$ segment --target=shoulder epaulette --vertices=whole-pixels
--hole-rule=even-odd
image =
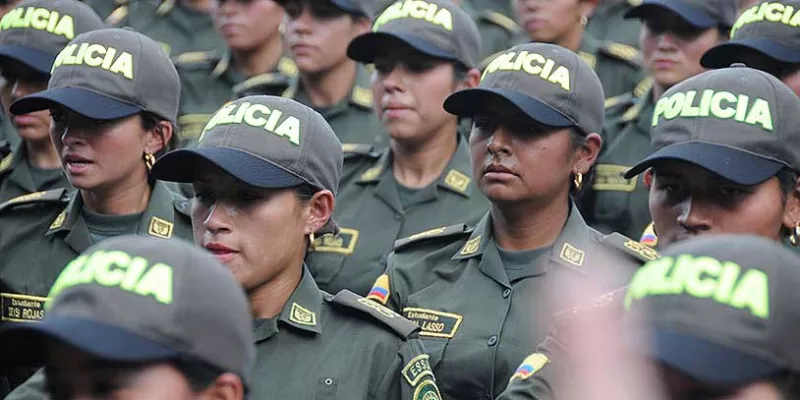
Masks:
[[[469,227],[465,224],[457,224],[445,227],[441,227],[418,233],[412,235],[395,241],[394,248],[395,251],[408,247],[409,245],[419,243],[433,239],[439,239],[457,235],[472,234],[473,228]]]
[[[604,101],[604,106],[607,113],[611,109],[616,108],[622,106],[628,106],[633,105],[633,103],[636,98],[632,93],[625,93],[619,95],[608,98]]]
[[[13,154],[9,153],[0,161],[0,174],[1,174],[7,170],[11,165],[12,164]]]
[[[116,26],[120,24],[127,16],[128,12],[128,6],[126,1],[124,4],[119,4],[109,15],[105,20],[105,23],[110,26]]]
[[[510,33],[515,35],[520,33],[522,30],[518,24],[512,19],[496,11],[492,10],[484,10],[479,14],[479,18],[486,20],[490,22],[503,28]]]
[[[407,338],[414,332],[420,329],[418,325],[410,321],[388,308],[378,303],[355,294],[347,290],[342,290],[329,301],[333,304],[343,306],[366,314],[390,328],[402,338]]]
[[[173,62],[176,67],[183,68],[197,69],[202,68],[209,68],[213,66],[217,63],[218,59],[215,55],[215,51],[194,51],[190,52],[185,52],[173,57]]]
[[[167,14],[171,11],[172,11],[175,6],[176,0],[161,0],[161,2],[157,8],[155,12],[157,16],[163,16]]]
[[[657,251],[649,247],[618,233],[613,233],[603,237],[601,240],[602,243],[617,249],[643,263],[657,259],[661,256]]]
[[[4,211],[21,205],[42,203],[67,203],[70,197],[66,196],[68,190],[64,188],[51,190],[31,193],[13,198],[1,204],[0,205],[0,214]]]
[[[627,0],[627,1],[629,5],[634,7],[642,4],[642,0]]]
[[[652,76],[648,76],[639,82],[634,89],[632,93],[637,98],[641,98],[645,96],[649,92],[653,86],[654,81]]]
[[[624,61],[629,64],[636,67],[641,67],[642,63],[640,52],[635,48],[631,46],[614,42],[603,42],[599,48],[599,51],[606,55],[619,60]]]
[[[380,152],[375,150],[374,146],[366,144],[346,143],[342,143],[342,149],[345,158],[366,157],[376,159],[380,157]]]

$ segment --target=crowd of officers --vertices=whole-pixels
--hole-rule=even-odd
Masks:
[[[503,399],[800,399],[800,257],[800,0],[22,0],[0,4],[0,277],[0,396],[9,399]]]

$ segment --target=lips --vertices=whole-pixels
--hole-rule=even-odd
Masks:
[[[217,260],[224,264],[230,261],[238,252],[222,244],[213,242],[204,245],[204,248],[210,252]]]
[[[64,162],[68,164],[89,164],[93,163],[90,159],[74,153],[68,153],[63,156],[63,158]]]
[[[516,174],[512,172],[509,168],[506,167],[501,164],[490,164],[484,168],[484,173],[502,173],[516,175]]]

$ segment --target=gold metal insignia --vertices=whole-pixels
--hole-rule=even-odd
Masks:
[[[278,71],[282,74],[288,77],[296,77],[298,74],[298,69],[295,62],[290,58],[286,57],[282,57],[278,64]]]
[[[16,197],[8,201],[9,204],[14,203],[19,203],[27,201],[39,199],[45,195],[46,191],[39,191],[41,192],[36,192]]]
[[[655,250],[634,240],[629,240],[623,245],[628,249],[640,255],[648,260],[655,260],[659,258],[660,254]]]
[[[353,152],[359,147],[359,145],[354,143],[346,143],[342,144],[342,150],[344,153]]]
[[[459,254],[462,255],[468,255],[476,253],[479,249],[482,238],[482,235],[472,239],[467,242],[462,249]]]
[[[312,326],[316,326],[316,317],[315,313],[301,306],[296,303],[293,303],[290,313],[290,321],[303,325]]]
[[[424,377],[429,376],[433,377],[434,375],[429,362],[429,354],[421,354],[411,359],[402,369],[401,374],[412,387],[416,386]]]
[[[373,104],[373,96],[371,90],[359,86],[355,86],[352,93],[351,100],[356,104],[366,108],[372,108]]]
[[[383,166],[382,165],[378,165],[365,171],[361,176],[361,180],[369,181],[375,179],[381,174]]]
[[[624,173],[628,171],[631,167],[618,165],[603,164],[596,165],[594,182],[592,188],[598,191],[610,191],[633,192],[637,185],[637,178],[627,179],[624,178]]]
[[[49,230],[57,229],[62,227],[65,221],[66,215],[66,210],[65,210],[60,213],[52,223],[49,228]]]
[[[43,319],[44,315],[45,305],[49,299],[44,297],[40,297],[25,295],[5,293],[0,293],[0,321],[17,322],[35,322]]]
[[[353,252],[359,237],[359,230],[348,228],[340,228],[338,235],[326,234],[315,239],[311,250],[317,252],[330,252],[348,255],[352,254]]]
[[[465,193],[468,186],[471,181],[470,177],[456,170],[450,170],[446,176],[444,181],[447,186],[461,193]]]
[[[409,242],[414,241],[418,239],[437,235],[442,233],[446,231],[447,227],[439,227],[441,228],[436,228],[426,231],[414,234],[405,239]]]
[[[564,243],[560,255],[561,258],[566,261],[579,267],[583,265],[584,260],[585,256],[585,252],[576,248],[568,243]]]
[[[596,56],[587,52],[583,51],[579,51],[578,54],[593,70],[596,66]]]
[[[149,224],[148,233],[150,235],[163,238],[168,238],[172,237],[173,230],[174,224],[170,222],[160,218],[156,217],[152,217]]]

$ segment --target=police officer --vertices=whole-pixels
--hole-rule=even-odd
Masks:
[[[641,4],[642,0],[600,0],[600,1],[589,20],[587,28],[587,32],[597,39],[615,42],[638,48],[639,44],[639,35],[641,27],[640,21],[633,19],[628,19],[624,18],[625,13],[632,8]]]
[[[261,94],[280,95],[287,91],[297,76],[297,66],[286,53],[280,27],[284,17],[283,8],[273,0],[212,0],[215,4],[212,8],[213,22],[228,46],[223,54],[208,52],[189,52],[177,56],[175,63],[181,77],[181,95],[178,121],[181,133],[181,145],[185,145],[198,137],[209,118],[219,107],[231,100],[251,94]]]
[[[729,31],[735,19],[737,5],[731,0],[668,0],[664,1],[646,0],[641,5],[631,10],[626,17],[642,19],[644,25],[641,38],[641,45],[646,67],[652,79],[652,87],[643,85],[637,91],[607,101],[606,125],[604,129],[606,144],[600,156],[590,192],[584,197],[582,205],[590,225],[603,232],[618,231],[635,238],[641,238],[649,245],[655,245],[654,236],[648,226],[651,221],[647,205],[647,190],[640,179],[628,180],[621,176],[631,165],[649,153],[651,141],[651,119],[655,103],[666,89],[706,70],[699,64],[703,53],[712,47],[727,40]]]
[[[593,281],[602,292],[624,285],[641,262],[655,257],[655,253],[618,234],[603,236],[587,226],[570,198],[578,191],[601,146],[600,130],[603,122],[603,90],[592,68],[572,51],[552,44],[537,43],[515,46],[488,64],[479,88],[453,93],[443,105],[449,112],[475,120],[470,139],[474,175],[478,186],[493,204],[478,225],[457,225],[397,242],[386,273],[378,279],[368,298],[388,305],[423,326],[422,336],[445,398],[494,398],[504,389],[515,368],[547,333],[553,312],[567,307],[554,299],[554,294],[570,292],[583,280]]]
[[[708,68],[724,68],[734,63],[744,63],[753,68],[768,72],[782,81],[800,96],[800,29],[791,19],[800,14],[800,1],[792,0],[764,1],[744,11],[734,24],[731,34],[731,41],[717,46],[707,51],[701,59],[701,64]],[[787,18],[782,17],[784,13],[791,16]]]
[[[372,89],[378,115],[389,134],[389,148],[379,151],[357,146],[345,146],[344,178],[340,187],[339,204],[335,216],[342,229],[337,237],[325,236],[318,238],[307,260],[312,274],[323,289],[332,292],[348,289],[365,296],[386,266],[386,260],[396,240],[430,229],[441,229],[458,222],[479,219],[486,211],[487,201],[478,191],[470,174],[468,148],[465,137],[458,132],[458,119],[444,110],[442,105],[447,96],[457,90],[476,86],[480,74],[473,68],[479,60],[477,29],[468,14],[450,1],[428,0],[414,3],[397,2],[376,18],[375,32],[355,38],[347,52],[353,59],[366,63],[374,63],[376,69]],[[428,8],[426,14],[410,13],[408,6]]]
[[[372,93],[369,87],[371,72],[366,67],[347,57],[347,46],[353,38],[371,30],[371,20],[354,0],[325,0],[319,1],[297,0],[279,0],[280,4],[285,8],[288,19],[286,25],[286,41],[299,72],[299,78],[289,95],[296,100],[320,112],[343,143],[376,145],[385,148],[387,140],[386,134],[374,112]]]
[[[33,0],[23,2],[3,17],[4,22],[0,20],[0,72],[11,95],[3,101],[5,115],[9,115],[8,108],[12,100],[46,89],[51,68],[57,55],[73,37],[81,33],[105,27],[104,23],[89,7],[74,0]],[[11,117],[15,130],[23,139],[23,145],[0,161],[0,203],[25,194],[70,186],[62,170],[60,156],[53,147],[49,134],[50,116],[47,110]],[[33,14],[46,16],[44,20],[53,22],[45,25],[29,23]]]
[[[50,293],[52,303],[41,323],[12,323],[0,330],[2,366],[45,365],[43,371],[17,389],[9,398],[55,398],[225,399],[244,400],[250,379],[255,350],[247,300],[231,273],[207,253],[180,241],[133,236],[123,236],[109,239],[88,249],[64,269]],[[19,304],[12,309],[25,313],[41,313],[45,311]]]
[[[632,91],[645,77],[639,52],[633,47],[619,43],[598,40],[585,30],[588,20],[595,8],[598,0],[553,0],[549,1],[529,0],[516,0],[516,11],[521,25],[532,41],[556,44],[576,52],[593,68],[599,77],[606,97],[611,97]]]
[[[331,296],[318,288],[303,261],[314,236],[337,232],[338,227],[331,218],[342,167],[341,143],[320,114],[290,99],[272,96],[248,96],[225,106],[212,117],[196,148],[170,152],[156,163],[155,175],[166,180],[193,183],[196,195],[192,209],[195,242],[211,252],[232,271],[250,297],[250,305],[255,322],[257,356],[251,393],[253,399],[312,398],[441,399],[415,324],[381,306],[345,290]],[[289,364],[275,360],[293,360]]]
[[[514,14],[514,9],[512,5],[513,0],[467,0],[472,4],[475,9],[480,10],[491,10],[499,13],[509,18],[513,18]]]

